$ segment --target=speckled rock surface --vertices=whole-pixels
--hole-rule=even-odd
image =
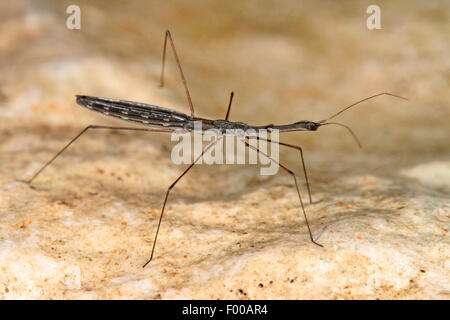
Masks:
[[[449,89],[450,82],[448,2],[382,3],[383,30],[369,31],[365,28],[366,4],[359,1],[342,4],[286,1],[238,4],[214,2],[191,2],[111,4],[107,1],[79,1],[83,18],[81,30],[67,30],[64,2],[19,0],[0,4],[0,299],[340,299],[450,299],[449,221],[450,209]],[[166,89],[157,88],[164,29],[172,30],[199,117],[223,118],[230,90],[236,93],[231,120],[260,124],[324,119],[349,103],[378,92],[389,91],[409,97],[408,104],[385,96],[367,103],[337,118],[354,129],[365,146],[360,151],[345,131],[331,126],[312,133],[288,133],[281,140],[303,146],[311,182],[314,204],[305,204],[313,232],[324,248],[311,245],[291,177],[281,173],[268,177],[260,176],[257,166],[197,166],[172,190],[153,262],[145,268],[166,189],[185,167],[172,164],[170,135],[101,131],[87,133],[37,179],[32,188],[16,180],[28,177],[88,124],[121,124],[75,105],[75,93],[142,101],[187,112],[188,106],[170,53]],[[281,149],[280,160],[302,177],[297,152]],[[302,195],[307,198],[303,182]]]

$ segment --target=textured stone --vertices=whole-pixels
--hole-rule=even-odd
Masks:
[[[366,8],[359,2],[349,3],[344,11],[312,2],[277,2],[277,11],[268,6],[250,4],[243,11],[228,2],[159,4],[157,13],[152,2],[141,1],[140,5],[80,1],[83,20],[79,32],[65,29],[65,2],[20,1],[0,3],[0,299],[98,299],[102,298],[189,299],[448,299],[450,290],[449,239],[450,188],[449,120],[449,42],[446,35],[448,2],[438,1],[424,5],[396,2],[383,5],[383,31],[368,31],[365,27]],[[281,140],[303,145],[315,203],[308,204],[297,151],[281,150],[281,161],[298,173],[312,230],[323,248],[311,244],[291,177],[283,173],[262,178],[256,166],[199,166],[187,174],[171,193],[157,244],[155,260],[144,270],[142,266],[148,258],[166,189],[185,168],[170,161],[171,142],[169,135],[103,131],[87,133],[37,179],[32,188],[15,180],[28,177],[88,124],[124,124],[76,106],[74,94],[85,94],[140,101],[189,112],[170,52],[165,89],[157,88],[164,28],[172,30],[199,117],[223,118],[230,90],[236,91],[231,120],[262,124],[323,119],[356,100],[378,92],[389,91],[409,97],[409,104],[386,96],[364,104],[335,119],[352,126],[365,146],[361,151],[342,128],[322,127],[315,133],[287,133]],[[212,23],[209,12],[217,13]]]

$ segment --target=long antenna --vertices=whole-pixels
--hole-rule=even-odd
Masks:
[[[343,124],[334,122],[327,122],[320,125],[330,125],[328,124],[337,125],[346,128],[351,134],[358,145],[360,149],[361,147],[362,149],[362,145],[360,141],[357,137],[355,133],[353,132],[351,128]]]
[[[356,102],[343,109],[330,117],[328,119],[320,121],[319,123],[323,123],[328,121],[339,115],[345,111],[356,105],[373,98],[383,95],[387,95],[402,99],[408,101],[408,99],[394,94],[383,92],[363,99]]]

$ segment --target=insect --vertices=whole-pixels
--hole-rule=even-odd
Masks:
[[[181,65],[170,31],[166,30],[164,39],[160,85],[164,87],[164,69],[166,57],[167,40],[169,39],[181,79],[183,83],[191,113],[190,115],[170,109],[148,104],[122,100],[82,95],[76,95],[76,101],[79,105],[106,115],[148,126],[148,127],[137,127],[90,125],[85,128],[68,143],[38,170],[34,174],[29,180],[21,180],[30,185],[39,175],[45,169],[71,145],[90,129],[108,129],[171,133],[178,129],[189,133],[195,130],[194,123],[201,123],[201,130],[215,129],[217,133],[216,139],[204,147],[201,153],[167,189],[160,215],[151,251],[150,257],[143,267],[147,266],[153,258],[161,224],[170,192],[180,180],[198,161],[201,157],[231,130],[239,130],[245,134],[237,136],[244,142],[246,147],[252,149],[275,163],[292,176],[297,192],[301,210],[306,224],[311,242],[321,247],[323,246],[315,241],[308,220],[305,208],[294,172],[256,147],[249,143],[250,139],[264,140],[271,143],[275,143],[299,151],[310,203],[312,203],[311,193],[302,148],[299,146],[260,137],[253,133],[261,129],[270,130],[279,130],[279,132],[306,131],[315,131],[325,125],[336,125],[341,126],[348,130],[360,147],[361,145],[353,131],[346,125],[330,121],[348,109],[364,101],[383,95],[387,95],[406,100],[407,99],[397,95],[385,92],[374,95],[358,101],[346,107],[325,120],[315,121],[304,120],[285,125],[277,125],[271,124],[263,126],[253,126],[245,123],[228,121],[234,93],[231,93],[226,115],[224,119],[212,120],[195,116],[193,104]]]

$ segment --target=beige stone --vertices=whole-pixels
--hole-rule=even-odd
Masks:
[[[65,28],[64,2],[24,0],[0,3],[0,299],[449,299],[449,237],[449,81],[449,42],[444,33],[449,23],[441,14],[449,10],[447,1],[429,3],[424,9],[403,1],[383,5],[383,31],[368,31],[364,25],[365,9],[362,3],[346,4],[349,10],[337,10],[313,3],[280,2],[277,14],[262,5],[241,11],[226,2],[161,4],[157,14],[147,2],[121,9],[106,1],[80,2],[83,16],[81,31],[70,31]],[[311,244],[291,177],[281,172],[274,177],[261,177],[256,166],[200,166],[192,170],[171,192],[154,260],[146,269],[141,268],[149,256],[166,187],[184,170],[170,161],[170,135],[104,131],[87,133],[36,180],[32,188],[15,180],[28,177],[87,124],[122,124],[75,105],[75,93],[141,101],[188,112],[184,91],[169,52],[166,89],[157,88],[163,33],[166,27],[171,27],[199,117],[223,118],[230,90],[236,93],[230,119],[254,124],[285,123],[306,119],[319,121],[358,99],[386,90],[409,97],[409,104],[386,96],[364,104],[335,119],[352,127],[365,145],[360,151],[346,131],[329,126],[312,133],[288,133],[281,140],[303,146],[311,182],[314,204],[308,204],[297,152],[282,149],[281,162],[297,171],[312,229],[324,249]],[[218,11],[214,24],[207,14]]]

